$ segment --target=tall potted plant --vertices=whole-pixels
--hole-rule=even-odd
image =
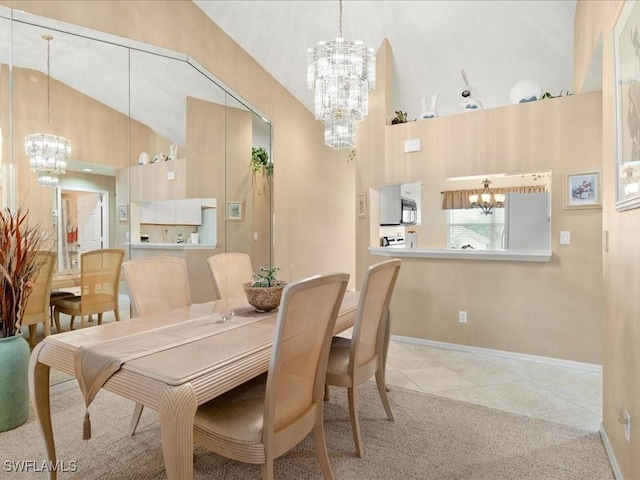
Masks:
[[[21,326],[26,304],[41,265],[36,254],[42,245],[43,239],[39,226],[29,226],[26,212],[18,210],[14,212],[6,208],[0,211],[0,432],[17,427],[27,420],[29,411],[28,369],[30,350],[27,341],[21,336]]]

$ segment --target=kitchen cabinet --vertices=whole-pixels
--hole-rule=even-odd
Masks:
[[[146,224],[177,225],[201,225],[202,221],[202,208],[216,207],[216,199],[186,198],[188,199],[168,200],[164,200],[139,203],[140,211],[140,224]]]
[[[201,199],[198,198],[194,199],[181,199],[175,201],[175,220],[176,224],[187,225],[200,225],[202,221],[201,208]]]
[[[139,203],[139,211],[140,223],[151,224],[157,224],[157,206],[155,201],[146,201]]]

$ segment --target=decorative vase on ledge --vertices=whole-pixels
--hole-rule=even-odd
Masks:
[[[421,99],[422,105],[422,112],[419,117],[422,119],[428,119],[438,117],[437,104],[438,94],[434,94],[429,97],[424,97]]]

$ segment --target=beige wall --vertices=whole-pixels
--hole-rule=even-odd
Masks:
[[[375,245],[378,241],[376,190],[383,183],[420,181],[424,183],[423,223],[417,228],[419,247],[446,247],[432,225],[442,223],[444,215],[434,189],[440,190],[445,178],[502,173],[552,172],[552,260],[546,263],[478,261],[405,258],[392,302],[393,334],[597,364],[601,362],[602,293],[601,288],[601,210],[563,210],[562,197],[564,172],[601,167],[601,96],[599,92],[461,114],[399,125],[385,125],[392,116],[382,96],[390,94],[391,82],[384,74],[392,62],[391,48],[383,48],[378,54],[378,71],[384,78],[372,96],[373,104],[369,115],[358,130],[356,159],[358,190],[369,192],[369,218],[357,220],[358,271],[385,258],[362,254],[370,244]],[[422,152],[404,154],[404,140],[421,139]],[[559,246],[560,230],[572,231],[572,245]],[[468,311],[469,324],[458,323],[458,310]],[[379,145],[382,134],[386,141]]]
[[[609,249],[603,255],[604,315],[603,346],[603,417],[604,429],[623,477],[627,479],[640,478],[640,457],[636,418],[640,413],[640,329],[638,323],[640,304],[637,293],[640,286],[640,254],[638,248],[638,239],[640,235],[640,209],[623,212],[615,211],[616,158],[615,152],[614,81],[613,74],[614,68],[612,31],[624,2],[620,1],[578,1],[577,16],[586,27],[578,29],[574,40],[576,63],[588,64],[593,52],[594,39],[602,34],[603,70],[603,147],[602,152],[604,179],[603,229],[609,235]],[[627,410],[632,416],[632,427],[631,442],[627,443],[624,437],[624,425],[617,420]]]
[[[355,275],[355,234],[353,220],[355,213],[355,166],[348,159],[348,151],[335,151],[323,145],[323,128],[313,115],[191,2],[177,1],[157,2],[107,1],[1,1],[3,5],[171,49],[188,54],[270,119],[273,124],[273,158],[276,166],[273,185],[274,205],[274,265],[283,268],[281,277],[288,280],[291,272],[298,279],[322,272],[345,271]]]

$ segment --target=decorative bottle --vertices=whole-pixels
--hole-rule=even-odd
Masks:
[[[419,115],[420,119],[428,119],[438,117],[437,104],[438,94],[432,94],[429,98],[424,96],[421,100],[422,104],[422,113]],[[430,100],[427,107],[427,100]]]

